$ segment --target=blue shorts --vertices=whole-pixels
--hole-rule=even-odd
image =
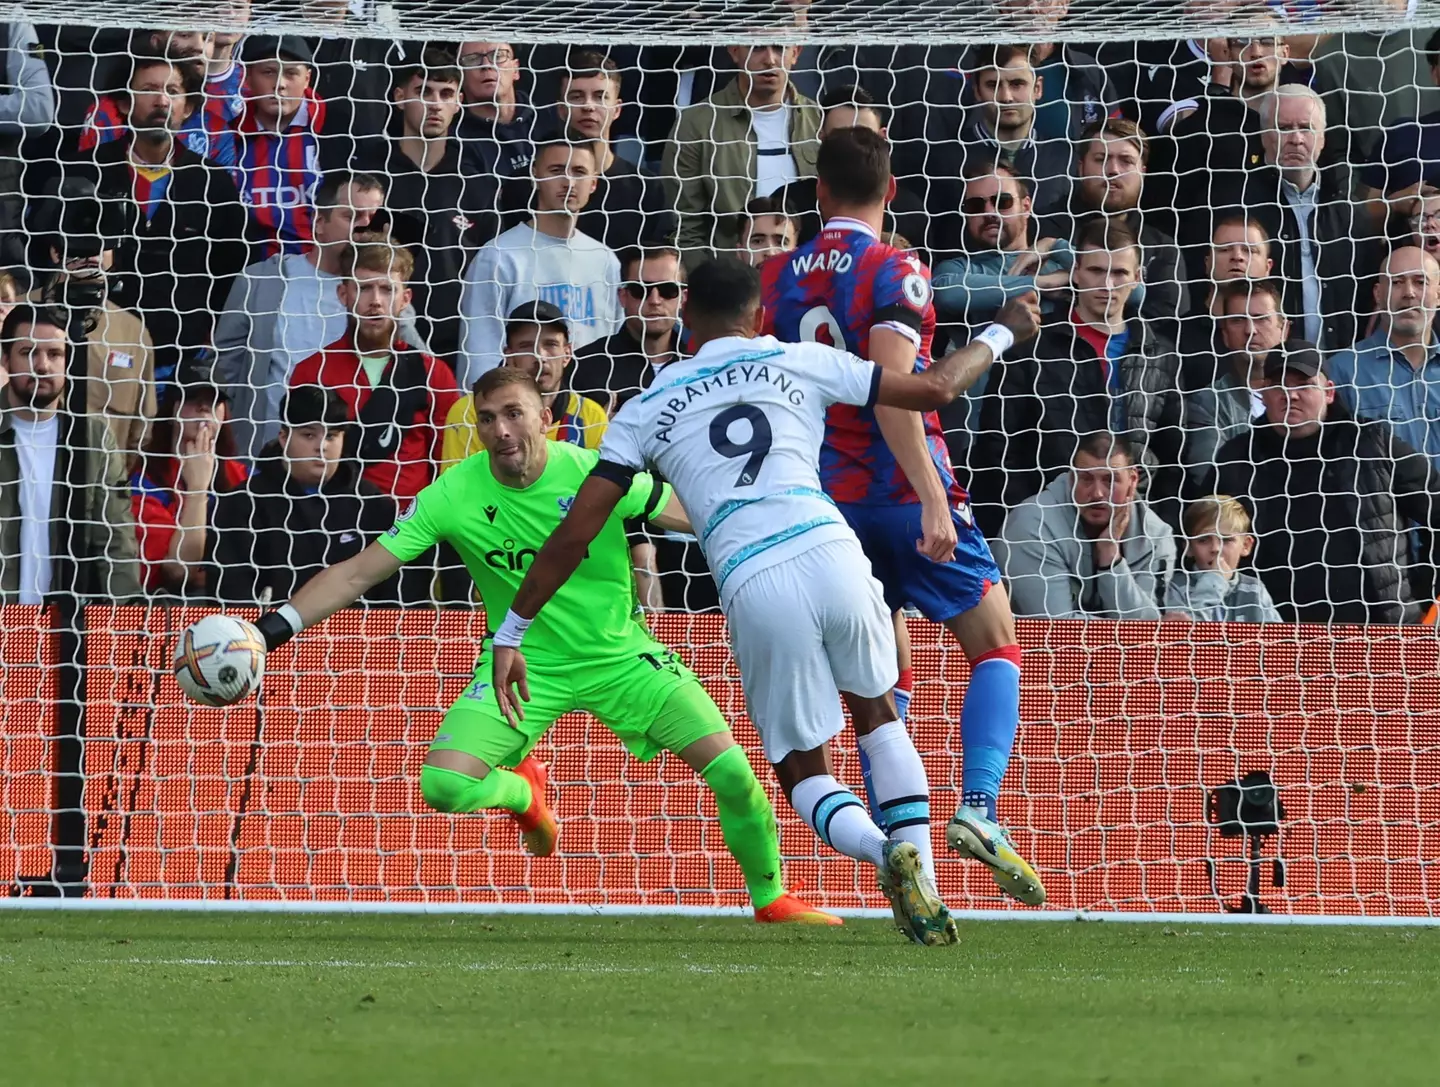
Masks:
[[[919,553],[916,546],[921,537],[921,504],[887,505],[841,504],[837,506],[855,532],[871,564],[874,577],[881,583],[887,605],[894,611],[910,604],[933,622],[942,623],[977,606],[988,589],[1001,582],[1001,574],[981,530],[952,509],[957,536],[956,558],[939,564]]]

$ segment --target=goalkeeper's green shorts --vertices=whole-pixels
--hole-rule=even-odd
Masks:
[[[430,750],[455,750],[474,756],[492,767],[514,767],[531,749],[555,721],[565,713],[585,710],[616,734],[633,757],[646,762],[663,750],[678,752],[701,738],[728,730],[728,725],[694,673],[673,653],[658,643],[633,656],[603,661],[585,660],[561,669],[526,663],[530,700],[524,704],[525,719],[513,728],[500,712],[493,687],[488,642],[478,661],[473,680],[446,712]]]

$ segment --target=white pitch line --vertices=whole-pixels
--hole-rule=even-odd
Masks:
[[[422,970],[453,969],[465,971],[524,974],[541,973],[645,976],[672,973],[715,975],[744,975],[782,972],[792,977],[795,972],[787,967],[737,963],[645,965],[625,965],[547,962],[518,963],[482,962],[457,963],[449,962],[383,961],[373,962],[337,959],[311,961],[288,959],[253,960],[249,959],[232,960],[206,957],[162,958],[131,957],[109,961],[138,966],[168,966],[213,969],[333,969]],[[932,972],[922,967],[896,964],[866,971],[866,976],[907,976]],[[849,976],[844,970],[812,969],[802,972],[806,977]]]
[[[743,907],[645,906],[522,903],[518,904],[419,902],[143,899],[104,899],[49,897],[0,897],[0,910],[124,912],[128,911],[273,914],[346,916],[379,915],[486,916],[544,916],[690,918],[750,917],[751,911]],[[1155,923],[1180,926],[1234,925],[1348,927],[1440,927],[1440,914],[1424,916],[1192,913],[1160,913],[1122,910],[1014,909],[952,910],[957,921]],[[889,910],[839,908],[830,911],[844,918],[889,919]]]

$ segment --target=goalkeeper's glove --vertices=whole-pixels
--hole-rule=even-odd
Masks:
[[[272,651],[283,645],[302,630],[305,625],[298,612],[294,607],[287,603],[276,609],[262,614],[255,625],[265,641],[267,651]]]

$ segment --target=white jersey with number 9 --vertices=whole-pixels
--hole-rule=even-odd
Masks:
[[[814,343],[786,344],[768,336],[751,339],[732,337],[707,342],[694,357],[669,364],[651,389],[627,402],[612,420],[600,450],[600,459],[638,470],[653,469],[669,481],[689,515],[719,589],[722,607],[753,574],[830,540],[856,537],[821,486],[818,467],[827,409],[834,403],[873,406],[882,371],[874,364],[845,351]]]

